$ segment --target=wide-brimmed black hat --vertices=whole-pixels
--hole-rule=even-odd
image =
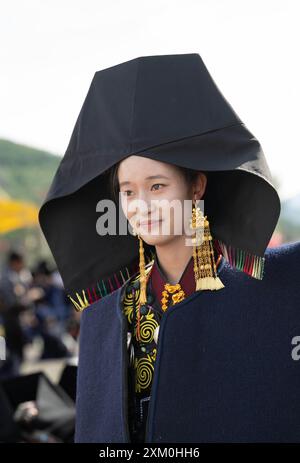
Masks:
[[[56,262],[68,294],[82,300],[86,297],[90,303],[112,292],[138,270],[138,240],[131,233],[99,236],[95,225],[100,213],[95,210],[99,200],[112,197],[109,179],[110,168],[120,161],[133,154],[209,173],[205,197],[205,213],[209,219],[215,247],[232,266],[257,279],[263,279],[264,255],[280,214],[280,202],[261,145],[245,125],[219,90],[198,53],[146,56],[133,59],[99,71],[95,73],[76,122],[66,151],[57,170],[46,198],[39,212],[39,222]],[[145,243],[146,261],[153,259],[153,248]]]

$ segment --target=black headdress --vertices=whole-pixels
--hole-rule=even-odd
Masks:
[[[138,241],[132,234],[99,236],[95,224],[100,214],[96,212],[96,205],[100,199],[112,198],[108,181],[110,168],[119,161],[133,154],[209,173],[205,197],[205,212],[209,219],[215,246],[231,266],[259,279],[263,278],[264,253],[277,223],[280,211],[280,200],[272,182],[272,177],[259,142],[247,128],[224,97],[213,80],[198,53],[140,57],[102,70],[95,73],[72,133],[69,144],[56,173],[47,196],[39,212],[40,224],[55,259],[66,290],[72,296],[77,295],[80,307],[86,296],[90,303],[115,290],[138,269]],[[153,248],[145,244],[147,260],[153,259]]]

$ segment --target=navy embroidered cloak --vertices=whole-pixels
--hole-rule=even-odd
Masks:
[[[265,275],[263,280],[254,279],[244,273],[234,269],[224,260],[219,274],[226,287],[220,291],[195,292],[179,303],[169,308],[162,317],[159,333],[153,383],[150,400],[145,442],[197,443],[206,442],[300,442],[300,276],[299,272],[300,256],[300,241],[267,249],[265,255]],[[127,340],[127,322],[122,310],[122,300],[128,281],[122,287],[86,308],[82,314],[77,394],[77,413],[75,442],[129,442],[127,377],[128,371]]]

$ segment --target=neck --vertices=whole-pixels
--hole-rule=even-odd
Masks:
[[[160,267],[165,276],[167,280],[170,284],[175,284],[179,282],[182,275],[188,263],[192,256],[193,248],[192,246],[188,246],[184,243],[186,238],[183,234],[173,239],[169,242],[156,246],[156,252]]]

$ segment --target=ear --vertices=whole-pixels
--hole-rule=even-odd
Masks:
[[[196,200],[200,200],[203,196],[205,192],[207,183],[207,176],[202,172],[198,172],[197,176],[194,182],[193,189],[193,199]]]

